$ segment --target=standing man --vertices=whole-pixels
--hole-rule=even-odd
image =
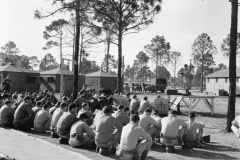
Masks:
[[[6,75],[8,76],[3,80],[2,84],[3,86],[2,90],[4,91],[5,90],[9,93],[11,88],[11,84],[10,75]]]
[[[184,87],[186,91],[186,95],[189,96],[190,94],[189,90],[191,89],[191,74],[190,67],[189,69],[187,63],[186,65],[185,63],[183,72],[179,73],[182,74],[184,83]]]

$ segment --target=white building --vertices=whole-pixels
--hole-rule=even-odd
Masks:
[[[212,92],[216,95],[217,95],[223,92],[223,90],[229,93],[229,69],[224,69],[217,71],[207,76],[206,77],[206,92]],[[240,76],[240,68],[237,68],[236,71],[236,94],[239,95],[240,93],[240,80],[239,82]]]

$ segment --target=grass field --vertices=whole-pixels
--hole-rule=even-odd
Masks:
[[[194,111],[197,113],[196,121],[204,122],[206,126],[204,130],[204,135],[211,134],[211,143],[205,144],[201,148],[197,148],[192,150],[181,150],[178,146],[176,149],[176,153],[173,154],[165,153],[164,149],[157,145],[153,147],[148,156],[147,160],[156,160],[161,159],[168,160],[191,159],[189,160],[212,159],[240,159],[240,139],[237,139],[233,133],[226,133],[220,132],[225,128],[228,99],[227,97],[219,97],[215,99],[215,114],[211,117],[210,111],[204,103],[200,102]],[[70,147],[66,145],[60,145],[63,147],[72,151],[80,153],[92,159],[96,160],[100,160],[117,159],[117,156],[107,157],[103,157],[97,154],[96,154],[94,150],[76,149]],[[42,134],[41,135],[33,133],[29,133],[30,136],[34,136],[47,141],[54,144],[58,145],[58,139],[53,139],[49,138],[50,133]],[[178,117],[184,120],[187,120],[187,114],[188,112],[187,107],[181,104],[181,111],[186,114]],[[236,115],[240,115],[240,98],[236,98]],[[158,95],[152,95],[148,94],[146,95],[138,95],[139,98],[143,98],[144,96],[148,96],[150,102],[154,100]],[[167,98],[167,96],[163,94],[160,96]]]

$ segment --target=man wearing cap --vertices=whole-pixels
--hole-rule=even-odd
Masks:
[[[139,107],[140,103],[137,98],[137,95],[134,95],[133,98],[130,103],[130,108],[129,106],[131,114],[137,114]]]
[[[5,101],[5,105],[1,107],[0,112],[0,127],[8,128],[12,128],[13,127],[13,123],[14,111],[11,107],[11,102],[12,101],[9,100]]]
[[[120,124],[122,124],[124,126],[128,124],[130,120],[130,118],[125,114],[124,113],[124,107],[125,106],[122,105],[118,106],[118,110],[111,115],[116,118]]]
[[[240,138],[240,115],[238,116],[236,116],[234,120],[233,119],[231,128],[234,133],[235,133],[238,138]]]
[[[150,134],[152,137],[153,138],[155,137],[157,132],[160,130],[161,130],[161,123],[157,123],[157,121],[151,117],[151,111],[152,113],[151,109],[146,109],[143,114],[138,117],[140,117],[139,126],[143,128],[146,132]]]
[[[30,129],[34,126],[33,125],[35,114],[32,109],[30,105],[30,97],[26,96],[24,99],[23,103],[20,104],[17,108],[14,115],[14,127],[15,129],[24,130],[32,130]]]
[[[147,156],[150,149],[151,149],[152,139],[150,135],[142,128],[139,126],[139,122],[140,118],[138,115],[135,114],[131,116],[130,124],[129,122],[126,126],[124,126],[122,131],[120,144],[118,152],[120,159],[125,160],[133,160],[131,159],[140,160],[145,160]],[[141,136],[142,141],[139,141],[139,139]]]
[[[191,148],[190,147],[187,142],[187,130],[188,124],[182,120],[178,118],[177,117],[177,111],[173,110],[170,110],[168,113],[168,117],[162,118],[162,122],[161,136],[160,140],[163,145],[166,145],[167,148],[166,149],[167,152],[173,152],[175,151],[174,146],[182,146],[183,149],[187,148]]]
[[[88,118],[88,116],[84,113],[79,116],[79,121],[75,122],[72,126],[71,128],[70,135],[69,143],[72,147],[76,148],[77,147],[87,146],[88,147],[96,147],[93,145],[94,143],[95,132],[89,126],[86,122]]]
[[[97,115],[95,121],[94,120],[95,138],[95,142],[97,146],[98,146],[97,151],[99,151],[101,155],[102,151],[105,151],[109,153],[109,151],[112,153],[116,153],[116,148],[118,145],[118,141],[119,141],[122,129],[122,125],[112,116],[111,115],[111,110],[109,107],[105,107],[103,110],[103,114]],[[100,150],[98,150],[98,149],[102,149]]]
[[[153,108],[148,100],[148,97],[144,97],[144,98],[141,102],[139,107],[138,114],[143,114],[143,112],[146,111],[144,110],[148,108],[151,109]]]

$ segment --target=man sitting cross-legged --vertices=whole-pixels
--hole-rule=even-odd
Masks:
[[[238,116],[236,116],[234,120],[233,119],[231,128],[234,133],[235,133],[238,138],[240,138],[240,115]]]
[[[200,141],[202,137],[203,131],[204,126],[205,128],[205,124],[199,122],[195,122],[195,113],[190,113],[189,116],[189,118],[187,132],[187,139],[189,144],[194,147],[197,146],[201,146],[201,142]]]
[[[89,109],[89,105],[87,103],[83,103],[82,105],[82,109],[78,112],[77,118],[80,118],[80,115],[84,113],[88,116],[88,118],[86,122],[90,127],[93,123],[93,120],[95,116],[95,114],[90,112]]]
[[[10,100],[6,100],[4,103],[6,104],[2,106],[0,110],[0,127],[8,128],[12,128],[13,126],[13,121],[14,109],[11,108],[11,102]]]
[[[57,133],[59,137],[60,135],[59,142],[61,144],[68,144],[68,139],[70,135],[70,130],[72,125],[77,121],[78,121],[78,118],[76,116],[76,111],[77,107],[76,104],[72,103],[68,106],[68,111],[64,113],[63,114],[60,118],[57,124]]]
[[[45,132],[50,130],[50,126],[52,115],[48,112],[50,107],[51,106],[49,106],[45,104],[42,108],[43,109],[38,112],[37,113],[34,120],[34,130],[37,132]]]
[[[146,132],[150,134],[153,139],[154,139],[159,130],[161,130],[161,123],[157,123],[157,121],[151,117],[151,111],[152,113],[151,109],[146,109],[144,112],[144,114],[140,115],[140,119],[139,126],[141,126]]]
[[[141,157],[141,159],[140,160],[145,160],[147,156],[148,152],[151,148],[152,140],[151,136],[142,128],[139,125],[139,121],[140,119],[138,115],[135,114],[131,116],[130,123],[123,127],[118,155],[119,155],[120,159],[125,160],[130,160],[134,159],[139,160],[139,157]],[[141,141],[139,140],[140,136],[143,140]]]
[[[122,130],[122,125],[112,116],[111,115],[111,110],[109,107],[105,107],[102,113],[95,117],[94,123],[95,135],[95,142],[97,146],[97,152],[105,156],[109,155],[111,150],[111,153],[116,153],[116,148],[118,144],[118,142],[120,138],[120,134]]]
[[[187,130],[188,124],[182,120],[178,119],[177,116],[177,111],[173,110],[170,110],[168,113],[168,117],[162,118],[162,123],[161,136],[160,140],[163,145],[166,145],[167,148],[166,149],[167,152],[174,152],[174,146],[182,146],[183,150],[185,148],[189,148],[189,146],[187,143]],[[183,146],[182,144],[183,142]]]
[[[86,122],[88,118],[88,116],[84,113],[82,113],[79,117],[80,120],[74,123],[71,128],[70,134],[70,138],[69,143],[72,147],[76,148],[77,147],[84,147],[82,146],[89,148],[95,147],[94,142],[95,132],[89,126]]]
[[[124,107],[125,106],[121,105],[119,107],[118,105],[118,110],[114,113],[111,115],[114,117],[124,126],[129,123],[130,119],[125,113],[124,115]]]
[[[32,109],[35,114],[38,114],[36,113],[42,109],[42,105],[43,105],[41,101],[39,101],[35,104],[37,105],[32,108]]]
[[[17,108],[14,115],[14,128],[17,129],[26,131],[31,130],[31,129],[33,126],[35,115],[30,105],[30,97],[28,96],[27,95],[24,99],[24,100]]]
[[[60,107],[56,109],[54,113],[53,114],[51,122],[50,131],[51,129],[51,136],[49,137],[53,138],[57,138],[59,137],[56,133],[57,128],[57,124],[60,118],[63,114],[65,111],[66,113],[67,107],[67,103],[62,102],[60,105]]]

